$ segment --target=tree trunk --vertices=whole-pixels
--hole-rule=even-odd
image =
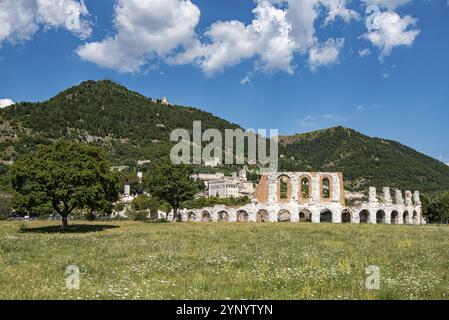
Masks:
[[[175,222],[179,222],[180,218],[179,220],[178,209],[179,208],[173,208],[174,214],[173,218]]]
[[[62,215],[62,231],[64,232],[68,230],[68,215]]]

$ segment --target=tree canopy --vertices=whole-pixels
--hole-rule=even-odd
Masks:
[[[174,219],[179,219],[178,214],[178,210],[183,202],[193,199],[195,194],[198,192],[198,185],[190,176],[191,173],[187,167],[183,165],[176,165],[169,163],[162,163],[156,165],[151,169],[151,173],[145,176],[143,182],[146,189],[151,195],[163,200],[170,204],[174,212]]]
[[[443,223],[443,222],[448,223],[449,221],[449,192],[443,192],[430,197],[430,198],[426,197],[422,197],[423,202],[424,214],[428,217],[430,221],[434,222]]]
[[[91,212],[110,212],[112,208],[112,203],[117,199],[119,194],[117,177],[110,169],[109,163],[105,159],[104,154],[98,149],[84,144],[65,142],[61,141],[49,146],[41,147],[36,153],[23,157],[12,166],[13,205],[17,210],[32,213],[45,213],[51,208],[62,216],[63,230],[67,229],[67,217],[76,209],[82,210],[87,208]]]

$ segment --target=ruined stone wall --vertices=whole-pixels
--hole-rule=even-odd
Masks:
[[[268,178],[265,174],[264,176],[262,176],[256,188],[255,195],[255,199],[260,203],[264,203],[268,202]]]
[[[361,224],[359,223],[380,224],[413,224],[417,225],[425,223],[422,214],[422,209],[419,192],[406,191],[405,195],[399,190],[394,190],[394,198],[391,193],[391,189],[387,187],[383,188],[382,194],[378,194],[376,188],[372,187],[369,190],[369,201],[353,207],[345,206],[344,182],[342,173],[302,172],[265,174],[256,189],[255,197],[252,204],[237,208],[218,206],[196,210],[181,210],[183,221],[210,222],[277,222],[282,221],[319,223],[324,222]],[[279,200],[280,189],[278,180],[282,177],[289,177],[289,199]],[[306,176],[309,180],[309,186],[310,198],[304,199],[301,195],[301,181]],[[323,179],[329,179],[330,185],[330,198],[323,198]]]

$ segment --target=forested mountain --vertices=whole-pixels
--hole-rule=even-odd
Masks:
[[[111,81],[86,81],[59,94],[48,101],[39,103],[22,103],[0,110],[0,132],[1,136],[0,147],[0,160],[7,161],[16,159],[22,154],[35,149],[38,144],[45,144],[56,139],[66,139],[82,141],[96,145],[105,149],[112,164],[117,165],[130,165],[139,160],[151,160],[168,156],[172,145],[169,141],[171,132],[177,128],[184,128],[192,132],[193,121],[198,120],[202,122],[203,129],[214,128],[221,130],[239,128],[238,126],[208,113],[195,108],[165,105],[143,96]]]
[[[351,190],[367,190],[368,186],[382,187],[387,186],[395,188],[418,190],[429,192],[449,190],[449,166],[399,143],[394,141],[366,136],[351,129],[339,127],[292,136],[280,137],[281,169],[291,171],[301,170],[308,171],[343,171],[346,181],[346,189]]]
[[[169,142],[170,134],[175,128],[184,128],[191,131],[193,121],[198,120],[202,121],[203,129],[216,128],[220,130],[241,128],[236,125],[193,107],[168,106],[141,95],[111,81],[86,81],[59,94],[50,100],[39,103],[21,103],[0,110],[0,162],[0,183],[6,184],[5,174],[7,170],[7,165],[21,156],[36,149],[39,144],[48,144],[57,139],[77,140],[98,146],[105,150],[112,165],[135,165],[137,160],[153,160],[168,157],[173,144]],[[393,141],[368,137],[349,129],[339,127],[305,134],[281,138],[281,170],[328,171],[343,171],[346,178],[346,187],[350,190],[365,190],[372,185],[378,187],[387,186],[426,191],[449,190],[449,167],[440,162]]]

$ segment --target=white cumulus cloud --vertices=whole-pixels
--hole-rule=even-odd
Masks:
[[[267,72],[282,71],[290,74],[294,72],[295,66],[293,62],[296,54],[307,55],[312,48],[317,48],[320,44],[316,34],[316,23],[319,18],[323,18],[323,28],[339,18],[347,22],[360,17],[356,12],[347,8],[348,0],[255,0],[254,19],[248,24],[237,20],[213,22],[202,35],[196,30],[201,14],[200,9],[189,0],[117,0],[114,16],[115,35],[107,37],[101,41],[87,43],[79,47],[76,51],[81,58],[103,67],[127,73],[139,72],[143,66],[154,61],[162,61],[171,64],[196,64],[208,76],[212,76],[247,59],[255,59],[254,71]],[[328,65],[326,59],[314,59],[316,68],[321,60]],[[333,46],[334,50],[339,46]]]
[[[220,21],[213,24],[204,35],[211,41],[208,43],[195,42],[184,52],[172,59],[172,63],[187,63],[196,62],[207,75],[212,75],[223,70],[224,68],[238,64],[243,60],[257,56],[258,58],[257,67],[265,71],[282,70],[288,73],[293,73],[292,61],[295,48],[295,43],[290,35],[291,28],[290,24],[286,21],[286,11],[276,8],[268,2],[264,1],[257,6],[253,11],[255,18],[248,26],[239,21]]]
[[[367,6],[372,5],[378,6],[378,7],[382,8],[386,8],[392,10],[405,5],[412,1],[410,0],[363,0],[363,2],[365,2]]]
[[[200,19],[200,9],[189,0],[119,0],[114,13],[114,24],[117,32],[114,36],[108,37],[101,41],[88,43],[78,48],[76,52],[83,59],[94,63],[102,67],[115,69],[121,72],[138,72],[142,66],[148,63],[155,58],[165,58],[177,48],[189,45],[194,41],[196,36],[194,30]]]
[[[367,32],[362,37],[369,41],[381,50],[381,59],[390,55],[393,49],[398,46],[412,46],[420,31],[416,25],[418,20],[408,15],[402,17],[395,12],[386,11],[379,14],[377,18],[378,29]]]
[[[371,55],[371,50],[367,48],[365,49],[359,50],[358,53],[360,57],[365,57]]]
[[[91,33],[91,28],[87,18],[89,14],[83,0],[0,0],[0,44],[5,41],[14,44],[29,40],[42,27],[45,29],[62,28],[66,29],[83,39],[87,38]]]
[[[315,69],[321,64],[328,65],[337,61],[339,53],[343,43],[341,40],[320,44],[316,34],[316,23],[323,8],[325,12],[323,16],[325,25],[330,24],[338,17],[347,22],[359,18],[357,13],[347,8],[347,0],[256,0],[256,6],[253,11],[254,17],[253,21],[247,25],[239,21],[220,21],[213,24],[205,34],[208,41],[202,43],[198,40],[192,43],[185,52],[181,53],[169,60],[173,63],[184,64],[193,62],[200,66],[204,73],[210,76],[222,71],[227,67],[233,66],[246,59],[256,58],[255,69],[267,72],[280,71],[292,74],[294,70],[293,62],[295,54],[313,55],[309,60]]]
[[[319,28],[332,28],[336,19],[348,24],[353,20],[361,20],[361,15],[348,7],[352,0],[254,0],[253,19],[249,22],[235,20],[214,22],[204,30],[197,30],[201,14],[200,9],[190,0],[115,0],[113,21],[115,33],[97,41],[87,42],[77,48],[76,52],[80,58],[102,67],[125,73],[139,73],[145,65],[151,68],[151,63],[196,64],[209,77],[246,60],[254,61],[254,67],[250,72],[273,72],[280,71],[291,75],[296,70],[295,57],[301,56],[311,70],[338,63],[345,40],[341,35],[334,35],[335,39],[321,39]],[[39,29],[63,28],[84,39],[91,35],[92,29],[88,20],[89,12],[83,0],[0,0],[0,47],[3,42],[18,43],[31,39]],[[396,46],[412,46],[420,31],[417,27],[417,20],[409,15],[401,16],[394,11],[413,0],[361,0],[362,6],[377,5],[382,11],[376,20],[380,28],[366,32],[362,37],[381,50],[381,60],[390,54]],[[361,57],[371,54],[370,49],[365,49],[358,52]]]
[[[11,105],[15,104],[13,100],[9,99],[0,99],[0,109],[7,107]]]
[[[339,58],[340,52],[344,45],[344,41],[343,37],[338,39],[328,39],[325,43],[317,45],[310,50],[309,57],[309,66],[312,71],[314,71],[320,66],[325,66],[337,63],[339,62]]]

